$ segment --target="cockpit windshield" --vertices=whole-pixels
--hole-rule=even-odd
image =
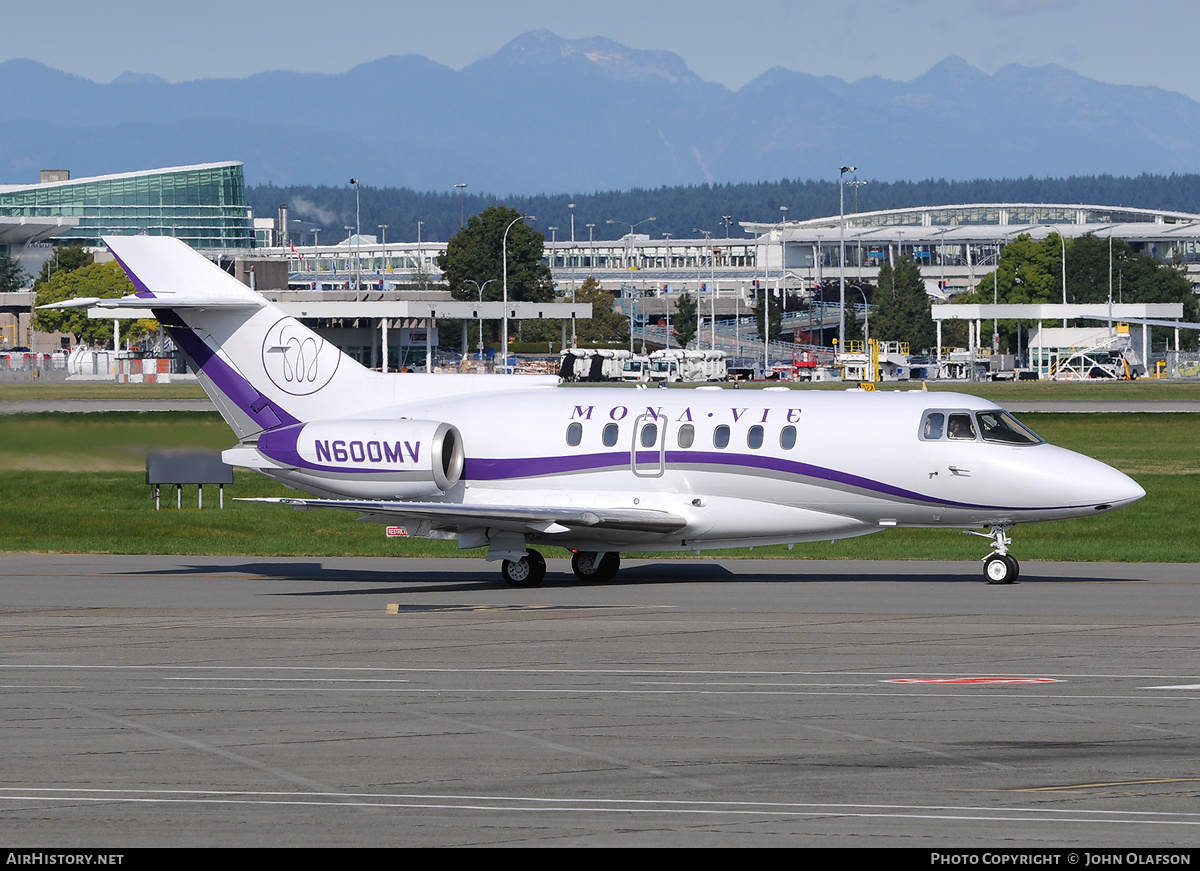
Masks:
[[[924,416],[920,433],[921,441],[978,441],[1014,445],[1034,445],[1042,443],[1042,439],[1003,410],[972,412],[965,410],[944,409],[927,411]]]
[[[1040,444],[1042,441],[1037,435],[1014,419],[1011,415],[1002,411],[980,412],[976,415],[984,441],[1021,445]]]

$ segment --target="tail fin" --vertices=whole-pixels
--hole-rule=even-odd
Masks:
[[[136,297],[108,302],[112,307],[138,305],[151,308],[178,347],[191,359],[199,381],[231,428],[242,441],[273,427],[343,415],[348,398],[360,409],[378,408],[394,403],[393,379],[367,369],[180,241],[171,237],[123,236],[104,240],[136,287]]]

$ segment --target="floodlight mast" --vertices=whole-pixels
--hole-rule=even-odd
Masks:
[[[515,219],[507,226],[502,238],[502,257],[503,297],[502,326],[502,366],[507,368],[508,358],[508,294],[507,271],[507,236],[512,227],[524,220],[536,220],[536,216],[523,214]]]
[[[844,177],[847,172],[856,172],[856,166],[840,166],[839,183],[840,204],[839,213],[839,301],[840,305],[839,312],[840,316],[839,325],[839,352],[844,353],[845,347],[845,266],[844,209]]]

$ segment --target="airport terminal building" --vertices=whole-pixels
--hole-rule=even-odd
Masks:
[[[35,259],[22,249],[36,242],[100,246],[103,235],[173,235],[200,250],[252,249],[254,243],[251,217],[246,202],[243,166],[240,162],[223,162],[73,179],[68,170],[43,170],[38,184],[0,185],[0,245],[8,245],[10,255],[26,254],[21,260]]]
[[[753,296],[755,284],[799,295],[840,274],[841,237],[845,239],[845,270],[847,281],[874,280],[881,264],[908,254],[919,264],[932,297],[942,298],[973,289],[994,270],[1003,247],[1024,233],[1037,240],[1054,233],[1069,239],[1089,234],[1126,240],[1135,251],[1185,266],[1195,285],[1200,288],[1200,214],[1079,204],[972,204],[890,210],[846,215],[842,226],[838,215],[804,221],[742,222],[743,238],[656,239],[647,234],[631,234],[616,240],[546,240],[545,257],[563,294],[592,275],[613,291],[643,295],[717,292],[718,297]],[[287,258],[290,286],[308,289],[349,289],[357,276],[365,283],[380,288],[421,276],[433,282],[440,279],[435,259],[446,243],[384,243],[365,233],[330,245],[261,248],[262,256]]]

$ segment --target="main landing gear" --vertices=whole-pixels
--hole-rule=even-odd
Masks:
[[[581,581],[602,583],[611,580],[616,574],[620,567],[620,557],[618,552],[574,552],[572,559],[572,570]]]
[[[589,582],[602,583],[612,579],[620,568],[620,557],[618,552],[574,552],[572,559],[572,568],[576,576],[581,580]],[[540,553],[534,550],[527,550],[525,556],[518,560],[504,560],[501,569],[503,578],[508,585],[518,588],[530,588],[538,586],[544,579],[546,572],[546,562]]]
[[[544,578],[546,573],[546,562],[539,552],[532,550],[527,550],[525,556],[516,561],[504,560],[501,569],[503,578],[508,585],[519,588],[530,588],[538,586]]]
[[[984,576],[987,583],[995,585],[1013,584],[1018,578],[1020,573],[1019,562],[1007,552],[1012,540],[1006,534],[1013,524],[1001,524],[993,527],[990,533],[968,531],[972,534],[992,539],[994,543],[994,550],[983,560]]]

